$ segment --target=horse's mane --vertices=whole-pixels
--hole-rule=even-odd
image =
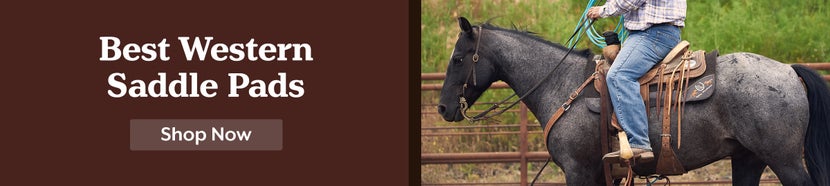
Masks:
[[[539,36],[534,32],[526,30],[522,30],[518,29],[516,25],[514,24],[512,29],[504,28],[491,23],[492,18],[480,25],[483,28],[491,30],[496,30],[508,32],[523,36],[547,45],[566,51],[568,50],[568,48],[560,44],[549,41]],[[580,49],[574,51],[574,54],[583,55],[581,56],[589,57],[594,54],[588,49]]]

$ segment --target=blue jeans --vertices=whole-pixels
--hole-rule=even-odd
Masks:
[[[646,72],[665,57],[672,48],[680,42],[680,28],[671,25],[663,24],[661,25],[655,25],[643,31],[631,31],[628,39],[624,42],[618,55],[611,67],[607,75],[608,89],[617,118],[621,126],[627,133],[632,148],[637,148],[651,150],[648,133],[648,118],[646,114],[646,107],[643,102],[640,92],[640,86],[638,79],[643,76]]]

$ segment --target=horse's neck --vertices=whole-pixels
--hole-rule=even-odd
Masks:
[[[511,88],[520,96],[530,92],[534,85],[541,81],[545,81],[540,86],[526,97],[523,101],[539,120],[545,120],[549,118],[555,110],[554,107],[560,105],[567,99],[568,95],[584,81],[583,73],[587,60],[585,56],[576,51],[571,52],[558,68],[556,67],[568,51],[560,47],[551,46],[537,40],[509,38],[510,36],[501,35],[502,39],[512,40],[509,42],[503,41],[498,43],[504,45],[500,53],[502,59],[499,64],[500,68],[501,79],[510,85]],[[553,73],[550,77],[544,79],[549,73]],[[512,45],[505,45],[505,43],[516,43]]]

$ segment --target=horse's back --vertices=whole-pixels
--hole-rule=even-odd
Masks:
[[[719,108],[720,112],[729,116],[755,116],[753,117],[732,117],[730,123],[765,123],[780,120],[784,126],[791,127],[797,123],[806,124],[808,107],[806,97],[806,93],[797,75],[789,64],[782,63],[757,54],[749,53],[735,53],[718,57],[717,87],[715,94],[722,100],[718,101],[724,108]]]

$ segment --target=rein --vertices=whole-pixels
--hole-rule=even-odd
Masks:
[[[476,65],[479,58],[478,54],[480,41],[483,34],[483,28],[479,25],[479,32],[476,41],[476,46],[474,54],[472,58],[473,64],[465,82],[459,94],[459,101],[461,108],[461,113],[464,118],[471,122],[479,121],[488,119],[501,114],[516,105],[522,100],[538,89],[545,80],[551,77],[553,74],[573,50],[575,45],[570,46],[567,52],[548,74],[538,82],[526,93],[519,97],[519,99],[511,103],[506,107],[492,114],[488,114],[490,112],[500,108],[502,104],[507,103],[509,99],[518,95],[516,92],[511,95],[475,116],[471,117],[466,113],[470,106],[463,95],[470,79],[472,78],[473,82],[473,86],[476,86],[475,69],[475,63]],[[589,18],[584,21],[580,22],[580,26],[581,26],[587,23],[588,28],[594,23]],[[579,32],[577,29],[568,39],[569,43]],[[562,105],[563,108],[570,108],[569,102]],[[579,37],[578,37],[575,42],[579,42]]]
[[[474,54],[472,57],[473,64],[463,85],[459,94],[459,102],[462,109],[462,113],[463,117],[471,121],[478,121],[478,119],[472,118],[467,115],[466,112],[468,110],[469,106],[463,94],[468,86],[468,83],[472,77],[473,82],[473,86],[477,86],[477,82],[475,72],[475,64],[477,64],[479,57],[478,53],[480,44],[481,37],[483,37],[483,27],[479,26],[479,30],[478,35],[479,35],[476,39],[476,45]],[[478,115],[474,117],[479,117]]]

